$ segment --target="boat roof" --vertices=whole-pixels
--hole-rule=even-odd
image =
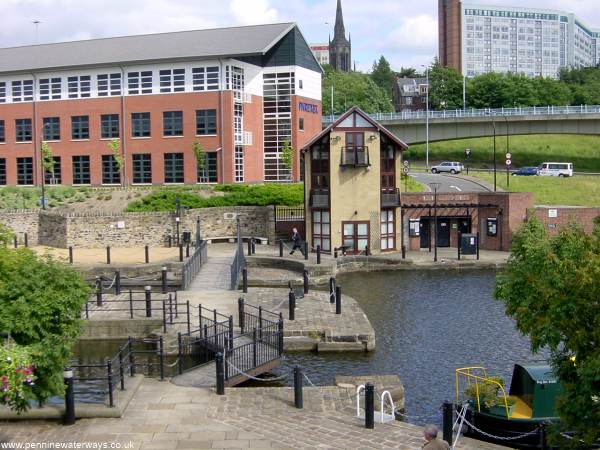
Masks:
[[[515,364],[515,371],[517,367],[521,368],[535,381],[541,383],[556,382],[557,378],[552,369],[549,365],[525,365]]]

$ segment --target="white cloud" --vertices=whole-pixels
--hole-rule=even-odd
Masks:
[[[438,31],[438,26],[437,19],[429,15],[418,15],[418,16],[403,18],[399,27],[388,34],[387,38],[383,41],[382,48],[387,48],[393,50],[428,49],[435,47],[437,43]]]
[[[276,9],[270,6],[269,0],[232,0],[230,4],[230,9],[234,17],[239,24],[245,25],[271,23],[276,21],[278,17],[278,13]]]

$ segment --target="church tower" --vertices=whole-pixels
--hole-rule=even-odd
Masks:
[[[333,40],[329,40],[330,65],[336,70],[347,72],[351,71],[351,42],[350,37],[346,39],[345,34],[345,30],[342,11],[341,0],[337,0],[337,5],[336,16]]]

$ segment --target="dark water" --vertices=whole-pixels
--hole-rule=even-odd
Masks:
[[[442,271],[403,271],[355,274],[339,277],[344,292],[357,299],[375,329],[376,335],[376,351],[368,354],[325,354],[303,353],[288,354],[280,371],[288,371],[295,365],[300,365],[314,384],[332,384],[335,375],[398,374],[405,387],[407,416],[413,416],[409,421],[420,424],[441,421],[440,405],[445,400],[453,400],[455,396],[455,368],[478,364],[487,367],[491,374],[499,374],[509,383],[514,363],[538,360],[543,356],[531,356],[529,341],[516,330],[512,319],[505,316],[503,303],[493,300],[495,273],[487,271],[460,272]]]

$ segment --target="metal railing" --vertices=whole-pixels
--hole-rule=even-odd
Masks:
[[[287,206],[279,206],[275,205],[275,221],[299,221],[304,220],[305,214],[304,206],[291,207]]]
[[[275,313],[262,308],[262,306],[257,307],[245,302],[244,298],[238,298],[238,323],[242,334],[253,329],[261,329],[265,326],[267,326],[282,320],[282,314]]]
[[[398,188],[393,189],[381,189],[381,203],[382,207],[395,207],[400,205],[400,193]]]
[[[235,254],[234,259],[230,267],[230,290],[236,290],[239,282],[239,276],[246,264],[246,263],[242,245],[237,245]]]
[[[513,117],[534,116],[545,116],[579,114],[600,114],[600,105],[580,105],[578,106],[540,106],[528,107],[471,109],[441,110],[419,111],[405,111],[397,113],[374,113],[368,115],[373,119],[377,121],[389,121],[419,119],[426,119],[428,114],[430,119],[459,118],[474,118],[490,116],[509,116]],[[327,124],[337,120],[340,116],[330,116],[322,116],[322,122]]]
[[[370,165],[369,158],[369,151],[368,146],[346,146],[342,148],[340,166],[366,166]]]
[[[207,241],[200,241],[200,243],[195,249],[193,253],[184,264],[182,270],[182,290],[186,290],[199,272],[202,266],[207,260]]]

